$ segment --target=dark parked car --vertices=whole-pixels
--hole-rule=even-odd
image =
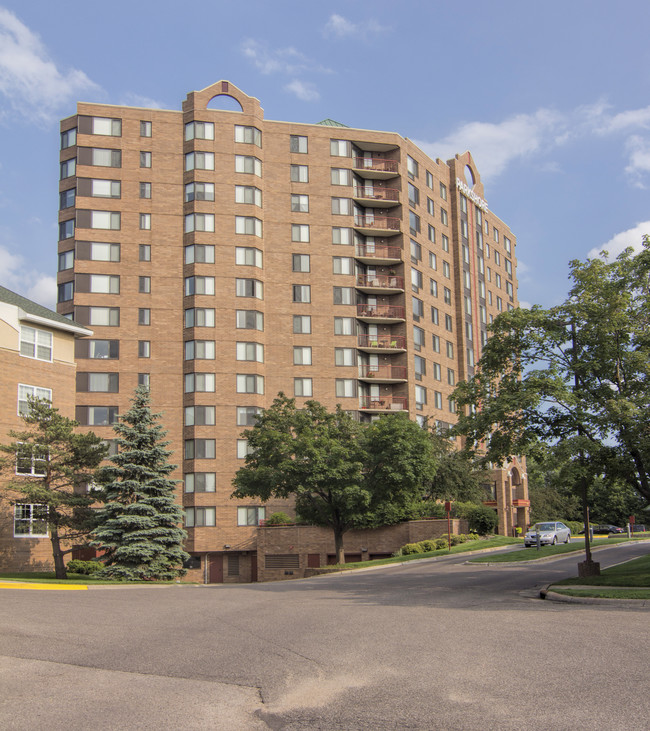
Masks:
[[[646,526],[642,524],[636,524],[636,523],[632,526],[632,531],[635,532],[646,532]]]
[[[623,528],[608,524],[600,524],[593,527],[594,533],[608,533],[621,534],[625,532]]]

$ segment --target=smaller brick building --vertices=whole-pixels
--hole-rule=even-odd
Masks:
[[[7,432],[25,427],[20,415],[28,408],[27,396],[48,398],[63,416],[75,418],[75,377],[74,342],[77,337],[91,335],[91,331],[80,326],[69,319],[7,289],[0,286],[0,382],[2,397],[0,401],[0,440],[4,443],[11,441]],[[0,497],[0,568],[5,571],[53,570],[52,550],[43,516],[43,506],[14,501],[12,496],[3,493]],[[40,468],[38,457],[33,455],[31,460],[22,459],[16,463],[16,474],[38,476]]]

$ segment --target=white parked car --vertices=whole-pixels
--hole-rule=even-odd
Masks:
[[[561,522],[542,522],[534,525],[527,531],[524,537],[524,543],[525,547],[537,546],[537,534],[539,533],[540,545],[554,545],[561,542],[566,543],[571,543],[571,531],[566,525]]]

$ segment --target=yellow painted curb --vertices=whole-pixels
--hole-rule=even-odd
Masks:
[[[58,590],[71,591],[88,590],[88,585],[81,585],[49,584],[32,582],[12,582],[4,581],[0,583],[0,589],[16,589],[39,590]]]

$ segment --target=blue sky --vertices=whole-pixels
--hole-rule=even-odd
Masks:
[[[431,156],[446,159],[469,148],[480,170],[489,207],[509,224],[518,237],[520,301],[550,306],[562,300],[568,289],[568,261],[595,255],[604,247],[615,254],[627,245],[639,247],[643,233],[650,233],[650,44],[647,39],[650,7],[639,0],[579,0],[464,2],[353,0],[347,2],[269,1],[183,3],[170,0],[113,0],[109,3],[69,0],[64,5],[46,0],[0,1],[0,283],[50,306],[54,305],[57,226],[58,120],[74,113],[77,100],[179,109],[187,93],[226,78],[261,101],[267,118],[314,123],[329,117],[354,127],[396,131],[418,143]]]

